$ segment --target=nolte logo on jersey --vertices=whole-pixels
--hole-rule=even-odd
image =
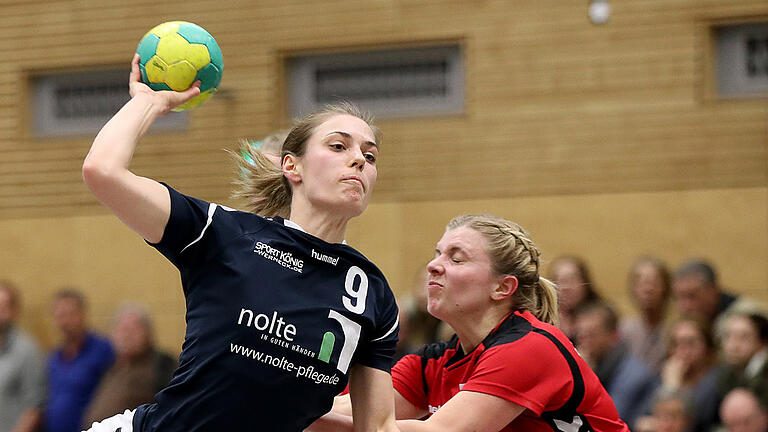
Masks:
[[[302,273],[303,269],[303,260],[293,257],[292,252],[285,252],[258,241],[254,248],[254,252],[262,256],[279,264],[284,267],[299,273]]]
[[[316,357],[316,353],[293,342],[297,332],[296,326],[287,322],[275,311],[272,312],[271,316],[261,313],[254,315],[253,310],[242,308],[237,320],[237,324],[247,327],[252,327],[262,332],[261,339],[282,347],[302,354],[312,358]]]
[[[311,253],[312,258],[316,259],[320,261],[328,263],[333,265],[336,266],[339,260],[339,257],[333,257],[317,252],[313,249],[312,248]]]

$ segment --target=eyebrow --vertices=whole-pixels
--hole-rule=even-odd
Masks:
[[[458,246],[451,246],[445,253],[449,254],[457,252],[463,253],[464,255],[471,256],[471,254],[465,249]],[[442,254],[439,248],[435,248],[435,252],[438,254]]]
[[[326,139],[329,135],[338,134],[342,136],[347,139],[353,139],[353,137],[348,133],[341,131],[334,131],[329,133],[326,135]],[[377,144],[375,142],[369,141],[365,140],[367,141],[363,141],[363,144],[365,144],[378,148]]]

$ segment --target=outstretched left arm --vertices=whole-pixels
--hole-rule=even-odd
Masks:
[[[395,429],[404,432],[457,432],[500,431],[522,413],[526,408],[501,398],[486,394],[468,391],[461,391],[444,405],[434,414],[426,420],[397,420]],[[349,414],[349,400],[343,397],[336,402],[332,411],[310,427],[307,431],[316,432],[335,432],[347,430],[352,430],[352,418]],[[398,418],[408,417],[398,414]],[[400,399],[405,400],[401,395]]]

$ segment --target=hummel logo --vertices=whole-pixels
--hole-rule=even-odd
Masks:
[[[311,253],[312,258],[316,259],[323,262],[329,263],[335,266],[336,266],[339,260],[339,257],[333,257],[320,253],[317,252],[313,249],[312,248]]]

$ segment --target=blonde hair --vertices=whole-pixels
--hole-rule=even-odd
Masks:
[[[486,251],[491,261],[492,270],[498,275],[512,275],[518,279],[518,287],[513,296],[513,303],[515,308],[529,311],[540,320],[557,326],[558,318],[558,305],[556,284],[539,275],[540,261],[540,252],[522,227],[515,223],[493,215],[463,215],[452,219],[446,227],[446,231],[461,227],[467,227],[473,229],[482,235],[487,241],[487,247]]]
[[[267,217],[280,216],[286,218],[290,216],[290,209],[292,197],[292,191],[290,183],[283,175],[281,166],[269,158],[270,148],[256,148],[245,141],[241,144],[239,153],[231,152],[237,164],[239,174],[234,182],[233,198],[247,200],[249,211]],[[335,115],[350,115],[365,121],[374,133],[376,144],[380,146],[381,137],[380,132],[373,122],[372,116],[350,102],[341,102],[331,105],[326,105],[323,109],[297,120],[284,139],[268,137],[261,141],[278,139],[282,142],[276,155],[281,161],[289,154],[300,158],[306,153],[307,143],[316,127]]]

